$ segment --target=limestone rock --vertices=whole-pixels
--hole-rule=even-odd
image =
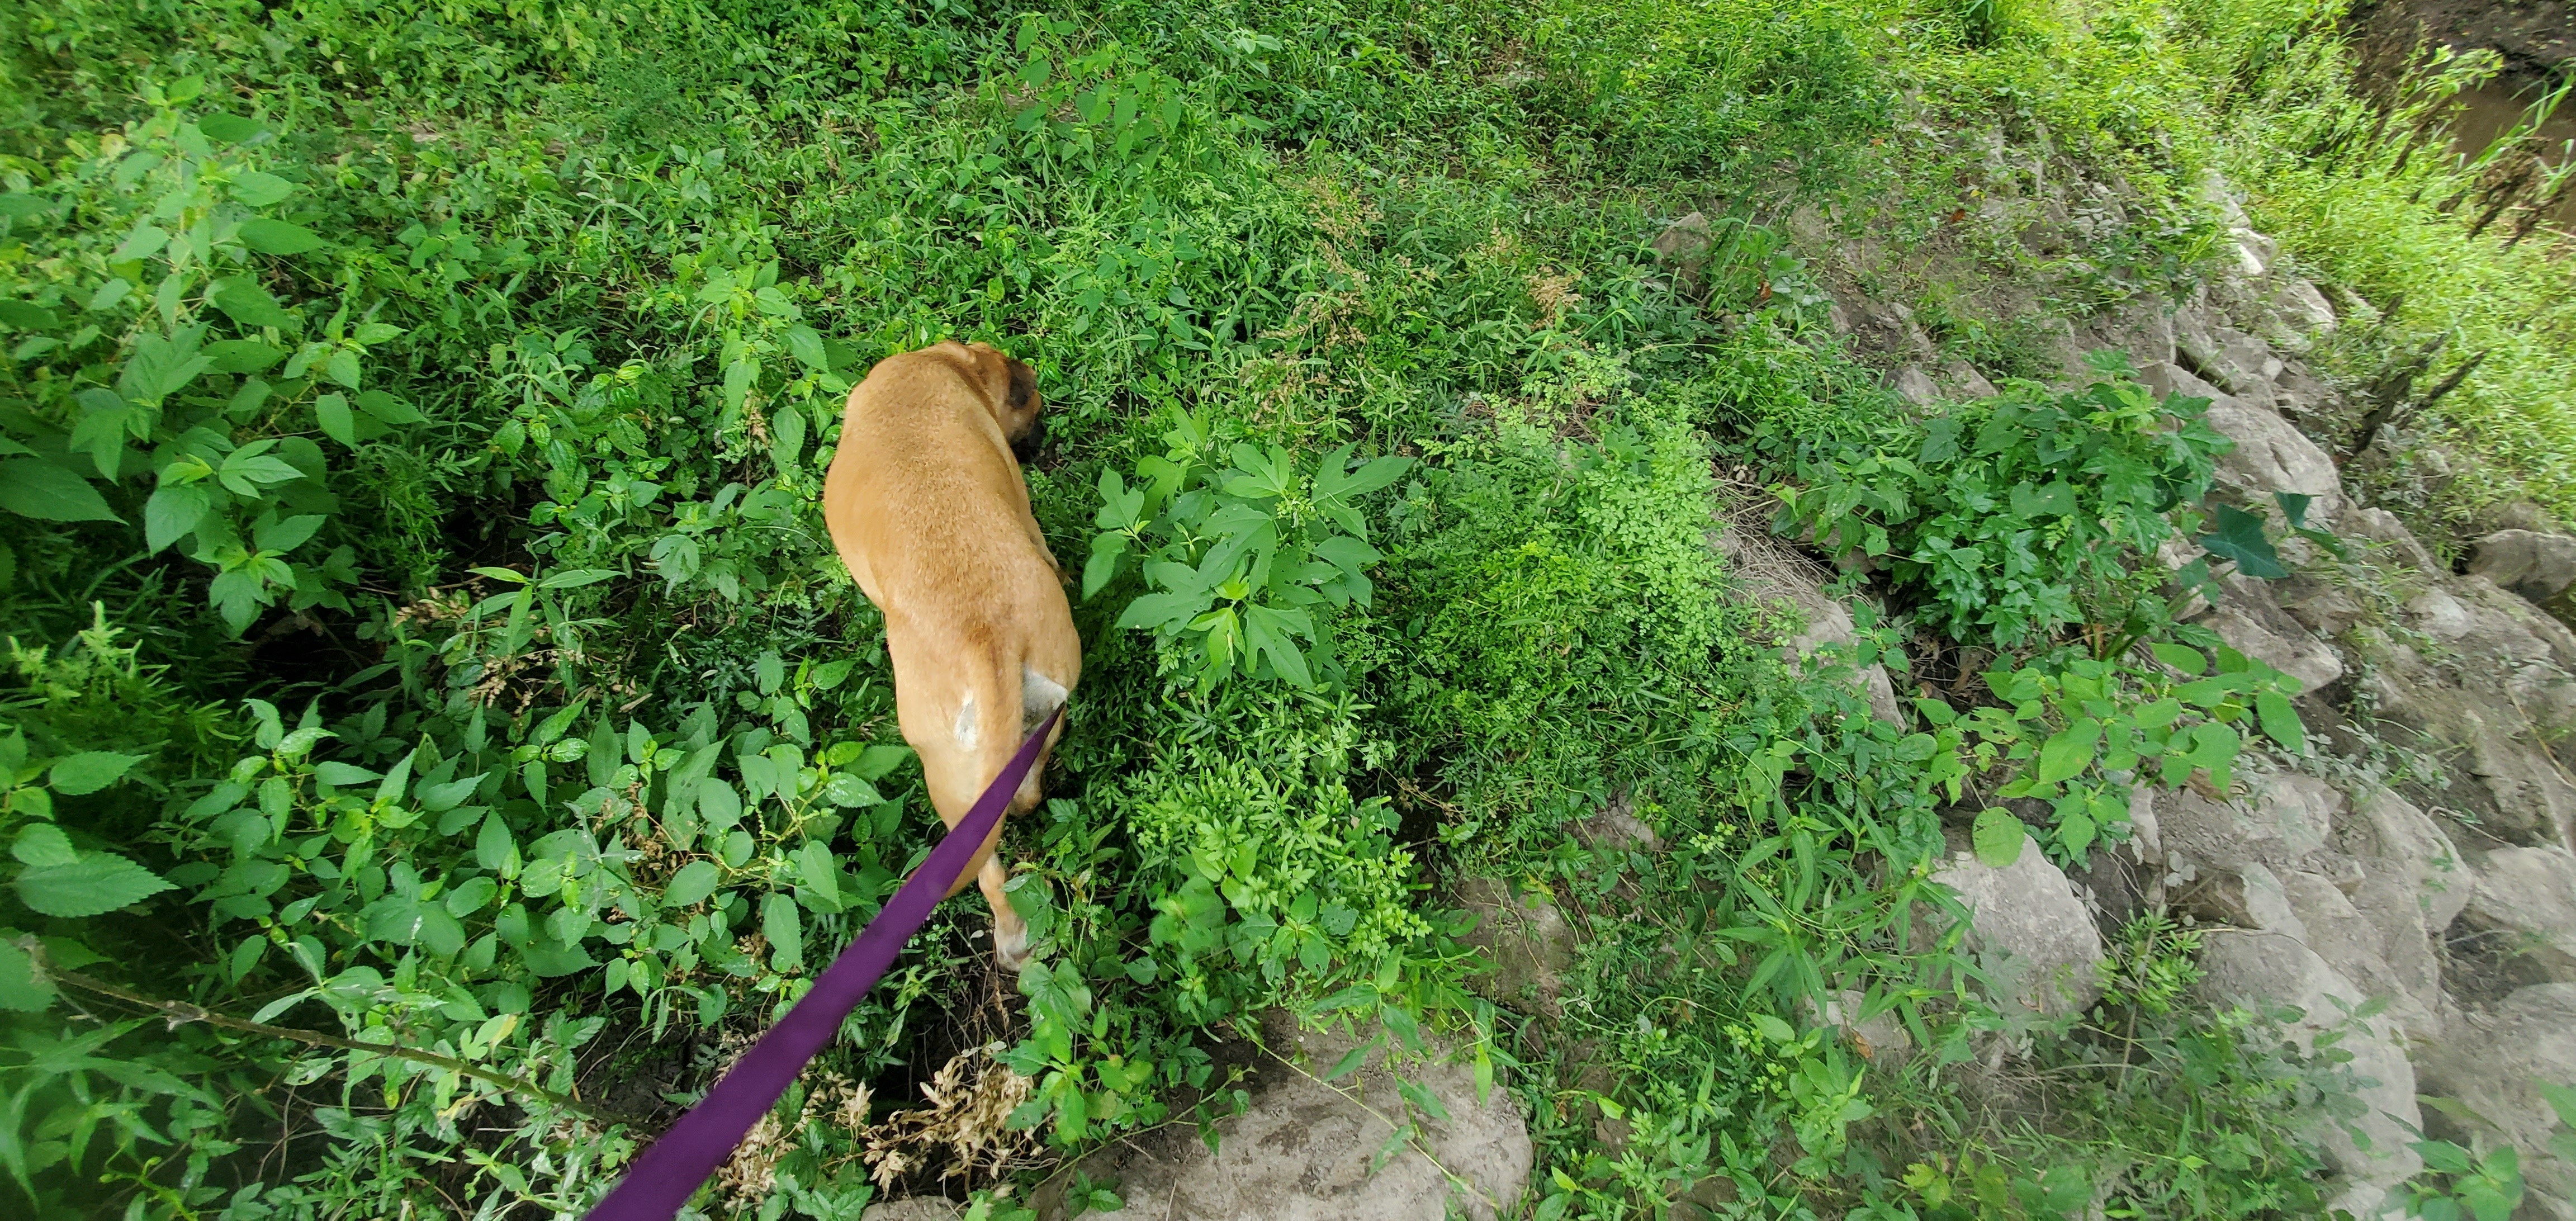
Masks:
[[[955,1202],[939,1197],[908,1197],[869,1205],[861,1214],[861,1221],[955,1221],[963,1214]]]
[[[2537,602],[2546,601],[2576,583],[2576,536],[2507,528],[2478,539],[2468,571],[2491,580],[2499,586]]]
[[[1406,1109],[1383,1049],[1371,1052],[1365,1066],[1339,1082],[1359,1097],[1318,1079],[1368,1034],[1299,1031],[1285,1014],[1265,1020],[1265,1040],[1305,1068],[1267,1059],[1257,1074],[1249,1110],[1219,1123],[1220,1147],[1212,1154],[1196,1130],[1181,1124],[1119,1143],[1084,1160],[1083,1169],[1095,1179],[1115,1179],[1126,1208],[1107,1217],[1181,1221],[1440,1221],[1453,1213],[1480,1221],[1512,1215],[1529,1180],[1532,1144],[1511,1095],[1499,1085],[1480,1101],[1467,1066],[1415,1060],[1398,1066],[1403,1075],[1438,1098],[1451,1117],[1445,1124],[1420,1115],[1422,1149],[1407,1147],[1372,1175],[1370,1161],[1393,1130],[1383,1116],[1400,1116]],[[1056,1221],[1067,1215],[1061,1198],[1042,1191],[1034,1202],[1041,1217]]]
[[[1939,402],[1943,396],[1937,384],[1918,366],[1909,364],[1900,368],[1892,377],[1892,387],[1908,401],[1918,406],[1927,406]]]
[[[2334,310],[2314,284],[2304,278],[2285,277],[2276,285],[2270,300],[2290,329],[2303,335],[2320,336],[2331,334],[2337,328],[2338,320]]]
[[[2386,972],[2384,979],[2414,1004],[2392,1006],[2392,1015],[2415,1037],[2431,1037],[2448,1021],[2452,1008],[2442,991],[2441,962],[2434,945],[2471,898],[2476,883],[2447,835],[2428,815],[2392,791],[2377,788],[2354,801],[2351,814],[2336,821],[2334,845],[2357,864],[2361,878],[2348,891],[2349,903],[2375,936],[2370,945]]]
[[[1712,540],[1727,557],[1729,570],[1747,597],[1759,604],[1789,603],[1805,626],[1782,643],[1783,651],[1793,660],[1803,661],[1827,644],[1849,646],[1857,642],[1856,626],[1847,607],[1824,594],[1822,574],[1791,547],[1753,528],[1726,522]],[[1900,726],[1907,724],[1884,666],[1876,663],[1858,669],[1854,677],[1878,719]]]
[[[2367,1003],[2363,993],[2299,940],[2278,933],[2215,929],[2203,935],[2201,994],[2215,1003],[2288,1005],[2304,1015],[2289,1028],[2292,1040],[2306,1050],[2320,1033],[2346,1025],[2349,1013]],[[2422,1125],[2415,1075],[2394,1022],[2384,1014],[2349,1032],[2339,1045],[2352,1054],[2351,1068],[2365,1083],[2358,1093],[2365,1113],[2353,1121],[2368,1143],[2358,1142],[2338,1124],[2327,1124],[2318,1136],[2328,1162],[2346,1177],[2384,1190],[2416,1174],[2423,1163],[2409,1145]]]
[[[2417,990],[2386,957],[2381,931],[2327,876],[2296,870],[2282,880],[2286,899],[2297,919],[2302,943],[2366,997],[2387,999],[2387,1015],[2404,1034],[2434,1034],[2440,1029],[2440,996],[2437,984],[2429,993]]]
[[[2517,964],[2538,977],[2534,982],[2576,983],[2576,854],[2558,845],[2531,848],[2510,847],[2490,851],[2474,865],[2476,888],[2460,917],[2470,926],[2506,937],[2505,949],[2515,954]]]
[[[1478,918],[1477,926],[1461,939],[1485,953],[1496,969],[1470,978],[1471,988],[1498,1003],[1553,1014],[1562,988],[1561,973],[1573,965],[1575,934],[1554,905],[1537,894],[1512,895],[1509,884],[1497,878],[1471,878],[1460,889],[1461,908]]]
[[[2408,566],[2424,572],[2436,572],[2445,570],[2436,558],[2391,512],[2377,508],[2352,509],[2338,523],[2348,536],[2381,545],[2388,556]]]
[[[2458,1100],[2518,1148],[2527,1181],[2541,1192],[2563,1201],[2576,1193],[2576,1169],[2547,1155],[2549,1134],[2559,1121],[2537,1087],[2576,1083],[2576,984],[2554,983],[2518,989],[2488,1012],[2469,1015],[2447,1037],[2417,1054],[2421,1086],[2426,1094]]]
[[[2302,691],[2313,692],[2329,686],[2341,677],[2345,668],[2333,649],[2313,636],[2275,602],[2271,591],[2252,579],[2230,580],[2227,595],[2203,622],[2234,649],[2298,680]]]
[[[1710,221],[1702,212],[1693,211],[1670,225],[1648,245],[1665,261],[1676,268],[1676,275],[1685,287],[1695,290],[1713,244]]]
[[[1933,877],[1954,889],[1973,917],[1964,944],[1973,951],[2002,957],[2020,969],[2013,1000],[2028,1009],[2053,1014],[2081,1011],[2100,996],[2095,967],[2105,953],[2092,920],[2064,873],[2048,861],[2037,841],[2026,836],[2020,856],[2009,868],[1993,869],[1960,845]]]
[[[2212,427],[2236,441],[2236,448],[2218,459],[2218,482],[2247,504],[2269,503],[2274,492],[2305,493],[2315,498],[2307,512],[2310,522],[2321,525],[2333,522],[2344,505],[2338,472],[2327,454],[2275,412],[2225,395],[2214,400],[2205,419]]]

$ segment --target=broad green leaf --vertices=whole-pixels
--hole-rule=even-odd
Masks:
[[[714,863],[697,859],[674,873],[664,889],[661,900],[665,907],[679,908],[693,905],[705,899],[715,891],[720,881],[720,872]]]
[[[2256,710],[2263,732],[2296,755],[2306,752],[2304,725],[2293,703],[2279,693],[2266,691],[2256,698]]]
[[[36,458],[0,459],[0,507],[27,517],[57,521],[123,521],[89,481],[73,471]]]
[[[55,763],[49,773],[49,784],[56,792],[68,795],[85,795],[106,787],[121,777],[146,756],[113,752],[91,751],[68,756]]]
[[[2154,654],[2162,663],[2187,677],[2197,677],[2205,672],[2208,663],[2205,655],[2198,650],[2184,645],[2165,642],[2154,642],[2150,646]]]
[[[2102,731],[2102,723],[2089,717],[2080,719],[2049,739],[2041,748],[2036,775],[2041,783],[2054,785],[2077,775],[2092,763]]]
[[[256,120],[220,111],[210,111],[197,118],[198,129],[210,138],[227,143],[242,143],[261,133],[264,129]]]
[[[291,223],[270,218],[257,218],[244,222],[240,231],[242,242],[256,252],[277,256],[287,256],[308,252],[324,244],[321,238],[309,230]]]
[[[830,372],[831,367],[821,336],[814,328],[800,324],[789,328],[785,336],[791,355],[816,373]]]
[[[773,951],[773,966],[782,971],[803,965],[801,911],[787,894],[773,892],[762,901],[762,930]]]
[[[236,322],[249,327],[275,327],[285,332],[297,329],[296,319],[285,311],[274,296],[256,280],[248,277],[230,277],[213,283],[209,291],[210,300],[217,308]]]
[[[1093,596],[1114,577],[1118,561],[1123,556],[1128,537],[1122,533],[1111,531],[1095,535],[1092,541],[1090,553],[1084,567],[1081,596],[1086,601]]]
[[[41,331],[53,329],[60,322],[53,311],[29,302],[7,298],[0,298],[0,323],[25,331]]]
[[[324,372],[332,381],[352,390],[360,388],[362,371],[357,352],[349,348],[334,348],[324,362]]]
[[[70,918],[92,916],[125,907],[173,887],[171,883],[144,867],[113,853],[91,852],[72,864],[23,869],[16,881],[19,897],[29,908],[46,915]]]
[[[2237,562],[2239,571],[2248,576],[2264,579],[2281,579],[2290,575],[2264,532],[2263,518],[2230,505],[2217,506],[2215,532],[2200,539],[2200,545],[2211,554]]]
[[[2010,811],[2002,808],[1989,808],[1980,812],[1974,823],[1972,837],[1974,853],[1983,864],[1996,869],[2008,868],[2018,860],[2027,837],[2027,831],[2021,820]]]
[[[250,207],[265,207],[282,201],[296,189],[296,184],[286,179],[260,171],[247,171],[236,176],[231,184],[234,197]]]
[[[47,1009],[57,996],[53,985],[36,981],[31,956],[0,929],[0,1010],[31,1012]]]
[[[12,850],[14,857],[23,864],[32,867],[68,866],[78,861],[78,854],[63,831],[52,823],[36,822],[27,825],[19,832]]]
[[[427,422],[427,417],[409,403],[386,391],[379,389],[360,392],[355,397],[356,406],[370,416],[390,425],[409,425]]]
[[[314,407],[317,421],[324,434],[345,447],[355,449],[359,443],[356,428],[356,421],[346,397],[336,391],[316,396]]]
[[[256,340],[226,340],[206,345],[201,351],[209,362],[209,368],[216,372],[231,374],[245,374],[263,371],[284,358],[286,354],[279,348]]]

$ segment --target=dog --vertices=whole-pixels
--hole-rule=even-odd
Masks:
[[[1029,730],[1069,698],[1080,677],[1081,643],[1073,623],[1063,573],[1034,519],[1021,466],[1043,443],[1042,404],[1031,368],[986,344],[951,341],[880,360],[851,392],[824,491],[826,521],[837,552],[866,596],[883,612],[902,736],[919,754],[933,807],[954,828],[1016,752]],[[1030,951],[1028,930],[1003,891],[1009,872],[995,856],[999,823],[948,893],[957,894],[975,876],[993,912],[996,957],[1007,970],[1026,965]],[[1059,719],[1007,813],[1024,813],[1042,798],[1041,774],[1064,725]]]

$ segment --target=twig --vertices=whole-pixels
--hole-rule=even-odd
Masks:
[[[539,1087],[524,1079],[447,1056],[391,1045],[357,1041],[308,1029],[281,1027],[232,1017],[189,1002],[153,998],[107,982],[52,966],[41,941],[31,934],[19,937],[15,944],[29,955],[36,982],[58,982],[158,1012],[173,1026],[195,1021],[221,1028],[331,1048],[399,1058],[447,1069],[603,1122],[641,1123],[639,1117],[606,1111]]]

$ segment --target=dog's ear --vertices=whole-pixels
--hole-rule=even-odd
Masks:
[[[1030,410],[1036,397],[1034,374],[1030,367],[1015,359],[1005,357],[1007,372],[1006,409],[1014,415]]]

